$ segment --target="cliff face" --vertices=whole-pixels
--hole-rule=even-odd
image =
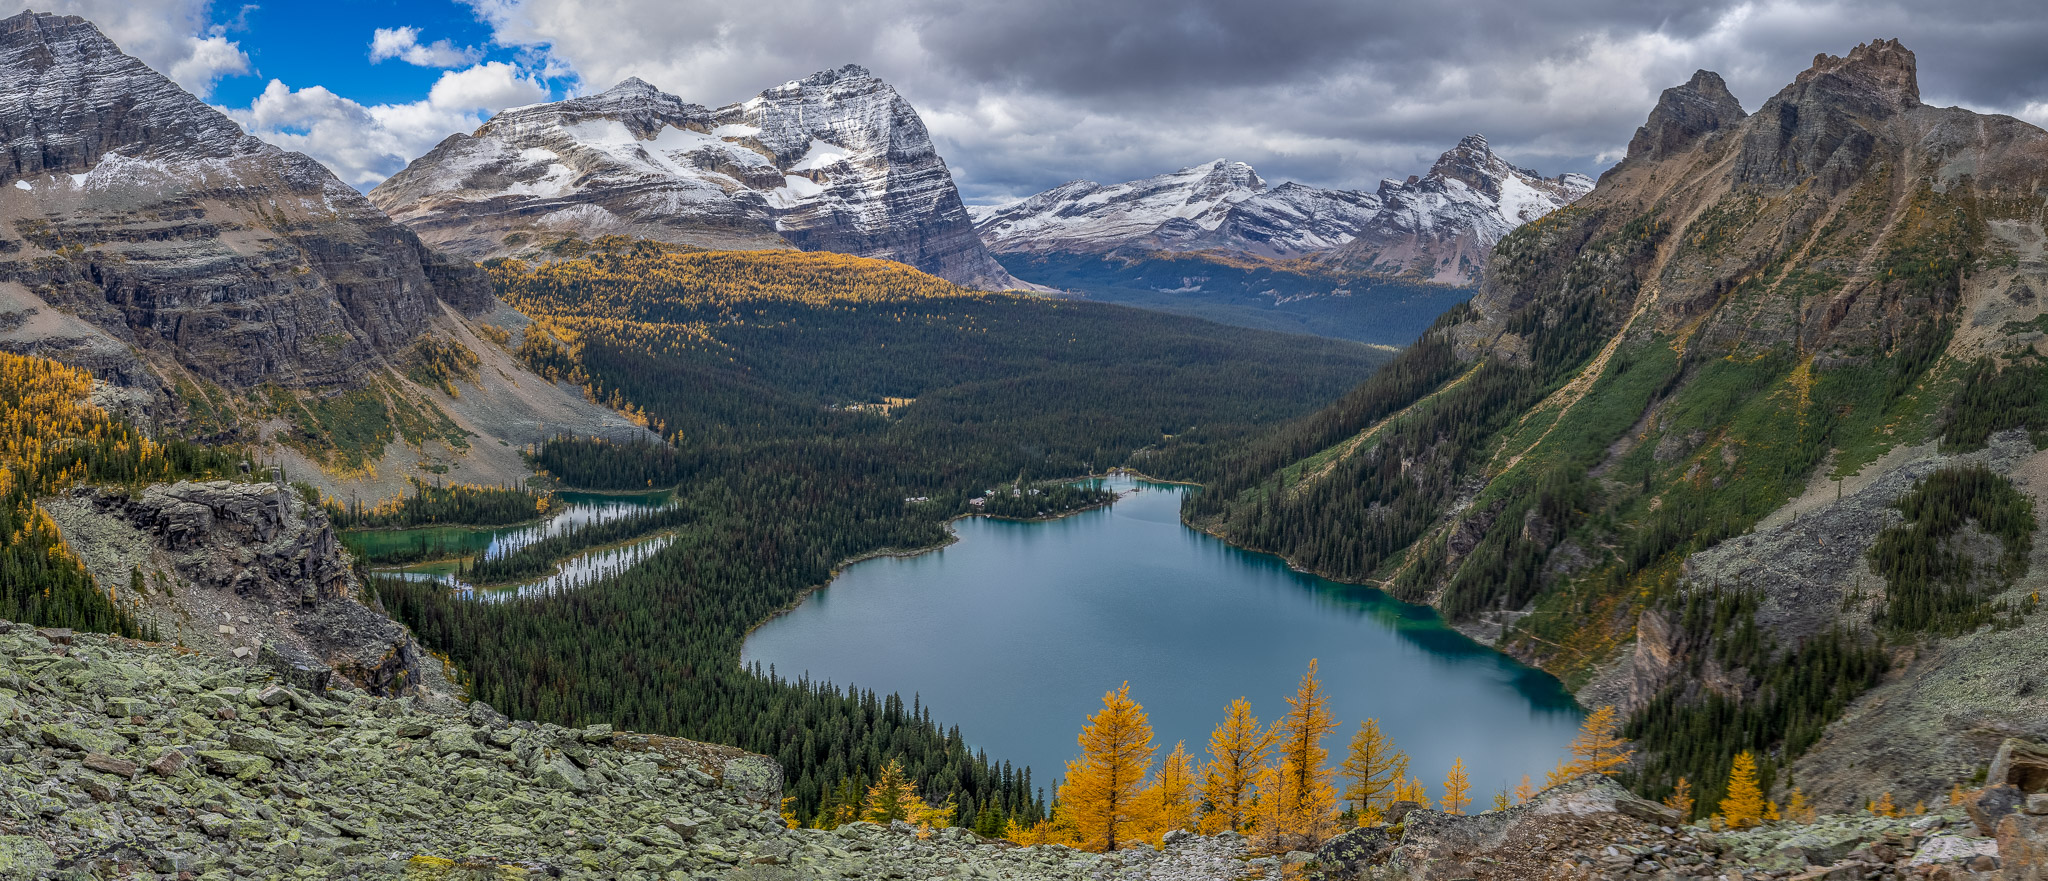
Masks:
[[[371,192],[371,200],[429,240],[473,259],[514,253],[571,233],[587,237],[621,234],[714,248],[798,247],[894,260],[968,286],[1000,289],[1018,286],[984,249],[919,116],[894,89],[862,68],[851,65],[783,84],[744,102],[707,110],[632,78],[598,95],[503,112],[470,135],[454,135]]]
[[[2048,133],[2013,118],[1920,104],[1910,51],[1882,40],[1816,63],[1750,116],[1709,72],[1665,92],[1617,166],[1586,196],[1503,237],[1470,304],[1346,401],[1260,451],[1190,509],[1196,522],[1329,575],[1373,582],[1442,609],[1465,630],[1567,677],[1586,701],[1675,719],[1714,700],[1786,715],[1786,670],[1826,684],[1845,711],[1827,730],[1778,728],[1789,771],[1824,808],[1850,807],[1885,792],[1933,801],[2007,735],[2043,736],[2048,716],[2038,672],[2002,670],[1999,655],[2042,650],[2048,619],[2024,612],[2047,581],[2037,525],[2031,553],[1974,525],[1942,540],[1943,559],[1966,561],[1953,600],[1994,627],[1943,627],[1914,609],[1914,578],[1876,547],[1911,519],[1900,506],[1936,474],[1982,468],[1987,480],[2048,511],[2048,459],[2035,403],[2048,263],[2040,170],[2048,167]],[[1858,644],[1885,674],[1816,673],[1826,652]],[[1646,780],[1682,771],[1653,755]],[[1835,719],[1837,710],[1814,706],[1810,719]]]
[[[433,676],[422,664],[424,654],[400,625],[362,603],[364,592],[324,514],[285,485],[183,482],[150,487],[138,495],[89,487],[43,504],[98,584],[170,640],[194,650],[261,665],[305,685],[335,676],[373,694],[417,693]]]
[[[412,343],[443,301],[471,313],[488,307],[492,298],[479,271],[436,255],[315,161],[248,137],[230,120],[116,47],[90,23],[75,17],[25,13],[0,22],[0,237],[0,294],[19,327],[51,308],[85,320],[93,335],[13,336],[11,347],[85,362],[130,385],[156,382],[125,349],[133,348],[161,372],[187,373],[236,390],[267,383],[295,389],[354,387],[363,370]]]

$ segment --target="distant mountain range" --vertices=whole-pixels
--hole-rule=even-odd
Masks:
[[[1493,244],[1509,231],[1577,199],[1593,188],[1592,179],[1569,173],[1550,178],[1510,164],[1493,153],[1482,136],[1472,134],[1441,156],[1426,175],[1382,181],[1376,193],[1326,189],[1290,182],[1270,188],[1248,164],[1221,160],[1115,186],[1076,180],[1010,205],[971,209],[978,232],[996,254],[1139,254],[1149,251],[1189,252],[1214,251],[1268,258],[1311,258],[1334,265],[1444,284],[1463,285],[1474,282]]]
[[[850,65],[772,87],[745,101],[710,110],[631,78],[599,94],[501,112],[472,134],[453,135],[371,192],[371,200],[432,243],[471,259],[514,254],[565,235],[619,234],[714,248],[796,247],[896,260],[964,285],[988,289],[1020,287],[985,250],[917,111],[891,87],[861,67]]]

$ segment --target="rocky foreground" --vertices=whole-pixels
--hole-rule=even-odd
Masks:
[[[372,696],[334,676],[334,688],[285,684],[264,664],[154,644],[0,622],[0,878],[280,879],[284,878],[881,879],[961,878],[1186,881],[1291,877],[1328,879],[1742,878],[1851,879],[1897,877],[2042,881],[2048,870],[2048,751],[2011,750],[1970,804],[1925,817],[1841,817],[1721,835],[1675,824],[1667,811],[1594,777],[1555,787],[1513,810],[1460,817],[1413,809],[1392,830],[1356,829],[1310,852],[1255,856],[1243,836],[1170,835],[1168,845],[1097,856],[1056,846],[1021,847],[954,829],[921,834],[908,824],[853,823],[834,831],[786,829],[778,813],[782,771],[769,759],[734,749],[595,726],[579,730],[507,719],[480,703]]]
[[[782,772],[771,760],[730,748],[637,734],[509,721],[478,702],[463,709],[417,698],[376,698],[345,685],[320,695],[276,682],[268,668],[162,646],[0,623],[0,878],[489,878],[674,879],[755,878],[1227,879],[1245,876],[1246,842],[1237,836],[1186,839],[1167,849],[1099,856],[1057,847],[1022,848],[949,829],[922,838],[908,825],[851,824],[834,832],[786,829],[778,814]]]

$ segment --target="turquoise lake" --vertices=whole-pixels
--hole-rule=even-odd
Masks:
[[[1105,693],[1125,681],[1150,716],[1161,758],[1181,739],[1199,759],[1230,701],[1244,695],[1263,723],[1280,716],[1312,657],[1343,729],[1326,742],[1335,764],[1360,719],[1375,716],[1437,798],[1453,758],[1465,758],[1477,808],[1528,773],[1539,786],[1578,729],[1580,710],[1558,681],[1447,628],[1431,609],[1398,602],[1375,590],[1332,582],[1295,571],[1274,557],[1246,552],[1183,525],[1177,516],[1184,488],[1118,479],[1106,485],[1129,494],[1113,506],[1043,523],[970,518],[955,523],[960,541],[924,555],[860,561],[791,612],[762,626],[745,642],[743,663],[773,666],[776,673],[917,697],[943,726],[958,725],[971,747],[1033,769],[1035,783],[1050,788],[1077,752],[1076,735]]]

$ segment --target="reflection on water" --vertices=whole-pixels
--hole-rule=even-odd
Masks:
[[[1578,724],[1578,707],[1559,682],[1448,629],[1431,609],[1399,602],[1376,590],[1331,582],[1297,572],[1271,556],[1242,551],[1179,523],[1182,488],[1118,480],[1113,488],[1138,491],[1113,506],[1049,522],[959,521],[957,544],[913,558],[884,558],[855,564],[794,611],[759,628],[744,645],[744,662],[775,666],[776,673],[917,696],[944,725],[958,724],[972,745],[998,758],[1031,764],[1040,782],[1055,779],[1076,752],[1075,736],[1104,693],[1126,681],[1151,718],[1162,753],[1181,740],[1199,754],[1230,700],[1245,695],[1265,722],[1277,717],[1313,657],[1343,729],[1324,745],[1340,755],[1358,721],[1373,716],[1413,761],[1411,772],[1436,788],[1455,758],[1464,758],[1479,800],[1531,773],[1538,779],[1560,759]]]
[[[358,553],[375,553],[419,547],[446,548],[452,557],[491,559],[506,556],[535,542],[586,525],[614,520],[674,505],[674,493],[614,494],[559,492],[555,496],[565,507],[542,522],[492,529],[454,526],[391,530],[368,530],[343,533],[342,542]],[[495,600],[539,596],[575,589],[630,568],[673,542],[673,535],[657,535],[621,545],[583,553],[562,562],[557,573],[539,578],[476,589],[456,578],[459,562],[454,559],[374,570],[380,574],[422,581],[439,581],[482,599]]]
[[[384,571],[379,573],[419,581],[439,581],[482,600],[497,601],[518,598],[541,597],[582,588],[590,583],[626,571],[674,542],[674,535],[662,534],[628,544],[598,550],[573,557],[561,563],[557,573],[537,579],[476,588],[459,580],[456,575],[457,565],[451,561]]]

